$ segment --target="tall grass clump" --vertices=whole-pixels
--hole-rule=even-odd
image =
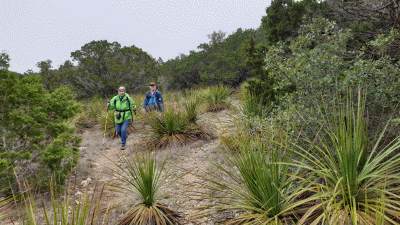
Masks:
[[[206,104],[206,110],[209,112],[217,112],[228,108],[229,107],[228,98],[231,93],[230,89],[224,86],[213,86],[215,87],[210,87],[206,89],[203,95],[204,100]]]
[[[140,202],[132,206],[131,208],[117,224],[122,225],[170,225],[181,224],[179,221],[181,215],[159,202],[159,190],[162,184],[162,180],[165,169],[165,161],[158,162],[153,154],[148,153],[143,155],[138,155],[131,159],[124,159],[124,165],[118,166],[118,179],[122,181],[123,184],[122,189],[132,193],[141,200]],[[131,202],[135,202],[133,198]]]
[[[168,110],[162,114],[154,113],[149,115],[148,120],[148,124],[150,125],[153,136],[149,142],[156,147],[160,148],[175,144],[182,145],[188,142],[207,137],[207,134],[197,125],[193,123],[190,123],[185,112]]]
[[[17,216],[14,216],[18,222],[17,224],[30,225],[105,225],[110,224],[109,211],[110,208],[103,208],[102,202],[104,187],[94,189],[92,193],[85,192],[80,195],[73,197],[67,192],[61,194],[57,193],[57,189],[55,185],[50,185],[50,199],[48,204],[46,195],[39,195],[35,196],[30,187],[24,181],[24,189],[28,190],[18,194],[19,193],[14,194],[14,202],[19,210],[22,203],[22,209]],[[12,223],[17,222],[10,218],[9,218]]]
[[[218,173],[212,173],[211,178],[206,178],[209,190],[214,194],[211,197],[213,204],[207,210],[219,212],[229,212],[234,213],[234,217],[225,219],[223,224],[267,225],[272,224],[276,225],[281,224],[295,224],[296,217],[300,212],[298,206],[303,202],[297,197],[302,195],[305,191],[295,181],[296,174],[289,167],[285,162],[286,154],[275,149],[268,152],[264,150],[243,147],[240,151],[230,155],[226,165],[217,165]]]
[[[0,221],[4,221],[8,214],[8,210],[11,204],[12,200],[12,198],[8,197],[9,198],[5,197],[0,197]]]
[[[198,118],[200,102],[200,100],[199,96],[195,93],[191,93],[186,95],[185,100],[183,103],[184,108],[187,119],[190,123],[196,123],[196,122]]]
[[[262,117],[266,117],[271,110],[272,109],[268,107],[264,105],[263,106],[262,100],[259,99],[259,97],[255,96],[252,94],[247,92],[247,93],[244,94],[242,98],[243,106],[243,112],[248,116],[254,117],[257,116]]]
[[[106,111],[106,105],[103,99],[99,97],[95,97],[91,99],[81,102],[81,111],[78,115],[76,121],[76,125],[80,128],[90,128],[97,124],[99,121],[100,116]]]
[[[107,136],[112,137],[115,135],[114,122],[114,112],[112,111],[104,111],[99,115],[98,120],[102,130]]]
[[[300,147],[295,151],[297,160],[295,164],[304,169],[307,176],[307,185],[311,187],[312,193],[311,198],[315,200],[313,204],[298,223],[303,224],[361,224],[365,225],[382,224],[398,224],[400,212],[400,137],[396,138],[388,144],[381,144],[385,134],[385,128],[375,142],[368,144],[367,120],[365,116],[365,96],[358,92],[357,105],[352,102],[352,95],[350,94],[335,107],[333,116],[327,116],[325,134],[319,138],[318,142],[310,142],[306,148]]]

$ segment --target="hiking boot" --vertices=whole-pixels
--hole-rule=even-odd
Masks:
[[[120,150],[125,150],[126,149],[126,145],[122,144],[120,148]]]

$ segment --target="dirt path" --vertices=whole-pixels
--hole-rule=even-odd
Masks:
[[[168,179],[161,189],[161,195],[164,203],[181,213],[184,218],[184,224],[216,224],[213,218],[194,219],[196,208],[208,203],[204,200],[200,200],[193,197],[191,193],[199,191],[202,181],[199,176],[203,172],[207,171],[213,163],[217,162],[222,159],[222,154],[219,148],[219,140],[216,138],[208,141],[201,140],[182,147],[177,147],[164,149],[157,151],[157,156],[161,158],[167,158],[167,170],[169,175]],[[149,135],[147,129],[138,129],[128,137],[128,149],[124,151],[119,150],[119,140],[107,139],[103,145],[103,136],[100,127],[95,127],[85,131],[82,135],[81,156],[77,169],[76,178],[78,185],[76,192],[88,187],[93,187],[95,183],[114,183],[116,182],[113,176],[113,162],[118,162],[121,156],[131,156],[142,149],[144,139]],[[226,110],[216,113],[206,113],[201,115],[198,124],[212,131],[216,137],[225,132],[233,131],[232,115]],[[118,219],[129,207],[133,198],[126,193],[122,193],[108,192],[108,203],[114,205],[118,210],[113,213],[113,218]]]

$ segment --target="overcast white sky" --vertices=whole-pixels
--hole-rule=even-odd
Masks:
[[[37,70],[36,63],[42,60],[49,59],[53,61],[53,66],[57,67],[70,57],[70,52],[79,49],[84,44],[94,40],[102,40],[117,41],[123,45],[134,45],[146,51],[156,58],[160,57],[166,60],[195,49],[201,43],[208,41],[207,34],[219,30],[230,33],[239,28],[257,28],[260,24],[261,18],[265,13],[265,8],[270,4],[270,0],[115,0],[0,0],[0,50],[8,53],[11,58],[11,71],[24,72],[29,69]]]

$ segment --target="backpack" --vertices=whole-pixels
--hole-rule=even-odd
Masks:
[[[125,112],[130,111],[131,113],[131,123],[133,119],[133,114],[131,108],[131,103],[127,95],[126,98],[126,99],[128,103],[128,110],[117,110],[117,109],[116,105],[117,101],[118,98],[114,98],[114,110],[118,112],[117,117],[117,119],[120,119],[121,117],[121,112],[123,112],[123,113],[122,117],[124,121],[125,117]]]

